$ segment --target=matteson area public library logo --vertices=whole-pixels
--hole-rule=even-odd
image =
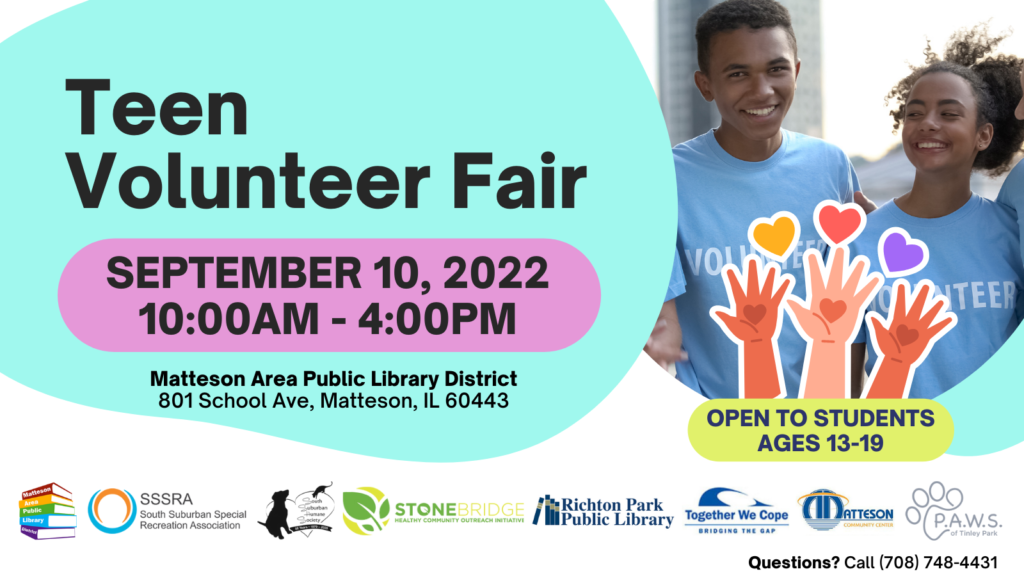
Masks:
[[[674,516],[665,514],[665,504],[660,499],[646,500],[628,498],[623,501],[611,501],[570,498],[552,498],[549,494],[539,498],[532,524],[538,525],[543,514],[544,526],[638,526],[671,528]]]
[[[737,490],[721,487],[705,490],[699,499],[697,509],[689,509],[685,511],[686,517],[684,526],[695,528],[698,534],[713,534],[717,535],[736,534],[774,534],[778,528],[789,526],[789,512],[779,510],[771,505],[760,501]]]
[[[846,528],[892,528],[894,524],[894,510],[877,508],[850,508],[850,499],[832,490],[823,488],[813,491],[798,498],[803,517],[809,526],[818,531],[830,531],[841,523]]]

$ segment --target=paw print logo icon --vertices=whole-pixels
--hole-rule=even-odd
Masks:
[[[907,508],[906,515],[908,522],[914,525],[921,524],[924,534],[934,542],[950,531],[950,519],[946,517],[945,512],[951,512],[958,509],[963,504],[963,495],[961,489],[951,487],[948,491],[941,482],[936,481],[932,483],[928,489],[918,488],[914,490],[912,494],[913,506]]]

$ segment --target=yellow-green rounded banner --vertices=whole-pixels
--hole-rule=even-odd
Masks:
[[[688,427],[689,439],[695,450],[705,458],[715,461],[789,461],[800,462],[823,461],[877,462],[888,461],[929,461],[945,453],[953,439],[954,427],[950,413],[940,404],[930,400],[869,400],[853,399],[821,400],[722,400],[706,401],[693,412]]]

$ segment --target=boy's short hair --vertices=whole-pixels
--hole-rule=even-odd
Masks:
[[[795,54],[797,49],[797,44],[789,12],[785,7],[773,0],[728,0],[712,7],[699,17],[696,26],[697,57],[700,70],[706,74],[709,68],[711,39],[717,33],[733,31],[745,27],[754,29],[779,27],[786,31]]]

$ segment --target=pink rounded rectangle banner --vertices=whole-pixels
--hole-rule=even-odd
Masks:
[[[192,352],[323,352],[330,351],[449,352],[529,352],[558,350],[574,343],[588,331],[597,316],[601,295],[597,273],[587,258],[573,247],[561,241],[538,239],[113,239],[96,242],[82,249],[65,266],[57,293],[63,321],[77,338],[89,346],[105,351]]]

